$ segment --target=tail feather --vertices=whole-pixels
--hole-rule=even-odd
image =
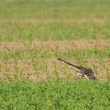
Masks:
[[[68,62],[60,58],[56,58],[60,61],[66,63],[66,64],[71,66],[79,70],[81,69],[85,69],[86,68],[73,64]]]

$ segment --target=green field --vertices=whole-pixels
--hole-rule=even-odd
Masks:
[[[103,24],[104,23],[89,23],[90,21],[88,23],[82,22],[84,23],[75,23],[73,22],[72,24],[67,21],[58,21],[54,22],[54,19],[51,23],[47,21],[43,21],[49,23],[39,23],[35,22],[34,24],[31,20],[30,22],[28,20],[26,23],[22,24],[24,23],[17,21],[14,22],[10,21],[10,22],[8,21],[4,23],[0,23],[1,24],[0,27],[1,32],[0,37],[0,41],[10,41],[14,40],[19,41],[24,41],[29,40],[27,41],[38,40],[63,40],[80,39],[109,39],[110,37],[110,23],[107,22]],[[25,22],[25,20],[23,21]],[[42,20],[41,22],[43,22]],[[71,20],[70,22],[72,22]],[[28,21],[29,23],[27,23]],[[68,23],[65,23],[66,22]]]
[[[110,18],[110,0],[0,0],[0,110],[100,110],[110,110]],[[60,57],[66,60],[76,64],[91,68],[94,71],[98,81],[91,81],[84,78],[78,80],[75,70],[62,63],[57,60],[57,57]]]
[[[77,18],[86,18],[90,19],[95,17],[100,18],[102,18],[109,19],[110,15],[109,10],[110,9],[109,6],[110,1],[108,0],[78,0],[80,1],[72,0],[38,0],[19,0],[3,0],[5,1],[0,0],[1,1],[0,6],[0,18],[19,18],[53,18]]]
[[[3,81],[0,85],[0,90],[2,95],[0,95],[0,103],[1,109],[12,110],[22,110],[20,109],[27,110],[70,110],[74,110],[72,109],[78,110],[82,110],[80,109],[87,110],[99,110],[97,109],[104,110],[109,110],[110,108],[110,82],[96,82],[84,80],[55,80],[47,82],[33,83],[28,81],[18,80],[20,81],[16,81],[9,83],[3,83]]]

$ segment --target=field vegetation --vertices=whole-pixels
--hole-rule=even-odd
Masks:
[[[0,0],[0,110],[100,110],[110,110],[110,30],[110,5],[109,7],[110,1],[108,0]],[[57,60],[57,57],[60,57],[66,60],[79,65],[91,68],[95,72],[97,79],[96,81],[91,81],[84,78],[81,79],[77,78],[75,70],[62,63]]]

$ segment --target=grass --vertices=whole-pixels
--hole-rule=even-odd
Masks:
[[[27,24],[19,23],[11,23],[7,22],[9,23],[2,23],[0,26],[1,33],[0,36],[0,41],[25,41],[42,40],[61,40],[82,39],[109,39],[110,31],[110,27],[109,23],[100,24],[94,23],[74,23],[70,24],[62,23],[46,23],[48,24],[42,23],[37,23],[39,24],[33,23],[25,23]]]
[[[33,0],[4,0],[2,3],[2,0],[0,0],[1,1],[0,8],[0,18],[19,18],[53,18],[86,18],[90,19],[95,17],[100,18],[108,18],[108,20],[110,16],[109,9],[110,9],[109,6],[110,1],[108,0],[102,1],[104,0],[91,0],[93,1],[87,0],[81,0],[77,1],[75,0],[71,0],[69,3],[68,0],[35,0],[37,1]],[[81,10],[81,14],[80,12]]]
[[[110,108],[110,52],[110,48],[108,44],[109,40],[110,31],[110,11],[109,0],[69,0],[21,0],[0,0],[0,110],[65,110],[109,110]],[[58,62],[56,58],[58,56],[69,61],[83,66],[92,68],[95,73],[97,77],[97,81],[93,81],[82,79],[76,78],[76,71],[64,64]],[[43,45],[39,43],[40,47],[36,45],[34,48],[33,41],[40,42],[46,42]],[[86,45],[80,42],[82,40],[86,40],[85,43],[88,42],[87,47],[83,48],[83,44],[85,47]],[[71,40],[79,41],[74,45]],[[96,40],[96,42],[92,44],[90,40]],[[57,39],[59,43],[58,47],[56,43]],[[60,46],[60,42],[65,40],[65,44],[63,41]],[[74,46],[70,48],[65,48],[69,46]],[[97,39],[101,39],[99,43]],[[70,45],[66,41],[70,41]],[[108,41],[105,45],[104,41]],[[47,44],[47,41],[52,42]],[[56,46],[51,48],[51,45],[54,46]],[[76,46],[81,45],[78,47]]]
[[[10,83],[0,82],[0,93],[1,91],[0,98],[0,103],[1,109],[6,110],[10,109],[13,110],[22,110],[20,109],[27,110],[34,110],[36,109],[45,110],[43,109],[48,110],[50,109],[55,110],[59,109],[62,110],[66,109],[70,110],[74,108],[76,110],[82,109],[85,110],[96,110],[100,109],[102,110],[104,109],[109,110],[110,108],[110,95],[109,93],[110,89],[109,82],[105,82],[81,80],[75,80],[71,81],[64,79],[62,80],[54,80],[46,82],[35,83],[31,83],[33,82],[23,80],[11,82]]]
[[[34,48],[20,49],[16,50],[10,49],[5,50],[7,51],[1,50],[0,53],[1,51],[0,59],[3,60],[11,59],[15,57],[15,58],[20,59],[29,59],[44,58],[54,58],[58,56],[66,58],[70,58],[74,57],[76,59],[82,59],[86,58],[85,59],[89,57],[90,58],[108,58],[110,57],[110,53],[109,49],[110,49],[109,47],[105,47],[101,49],[98,46],[97,48],[93,48],[79,49],[73,48],[75,49],[70,49],[59,51],[55,50],[57,49],[53,49],[43,48],[45,49],[39,48]]]
[[[69,3],[68,0],[31,0],[33,1],[27,0],[5,0],[2,2],[1,0],[0,9],[0,41],[14,41],[12,40],[21,41],[44,40],[61,40],[68,39],[66,40],[77,39],[96,39],[100,38],[107,39],[109,38],[110,31],[109,33],[110,25],[109,26],[110,21],[109,19],[110,15],[109,10],[110,10],[109,5],[110,0],[104,0],[106,1],[100,0],[91,0],[93,1],[87,0],[81,0],[77,1],[75,0],[71,0]]]
[[[71,60],[72,63],[77,63],[75,64],[86,66],[84,67],[89,67],[93,69],[97,75],[97,77],[98,79],[107,80],[109,79],[109,61],[110,55],[109,48],[106,47],[101,49],[97,48],[75,49],[71,49],[59,52],[55,51],[57,50],[46,49],[42,49],[44,50],[37,48],[29,49],[25,49],[15,50],[15,51],[11,49],[4,51],[2,49],[1,53],[0,58],[1,71],[0,69],[1,75],[1,80],[5,80],[9,81],[15,79],[21,79],[19,78],[29,79],[33,81],[37,81],[46,80],[57,77],[61,79],[61,78],[65,77],[69,79],[71,78],[74,79],[75,73],[74,69],[71,68],[71,69],[67,66],[57,61],[57,57],[60,57],[67,60]]]

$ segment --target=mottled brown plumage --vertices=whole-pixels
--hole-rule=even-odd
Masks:
[[[76,70],[77,68],[77,75],[83,77],[85,76],[86,77],[91,80],[95,80],[96,78],[93,71],[89,68],[82,67],[74,64],[72,64],[60,58],[57,58],[58,60],[67,64],[70,65],[70,66],[75,68]]]

